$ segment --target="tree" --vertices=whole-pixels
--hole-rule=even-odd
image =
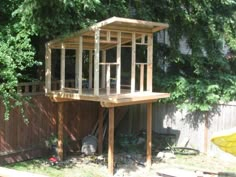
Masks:
[[[236,38],[236,0],[215,1],[207,0],[199,1],[173,0],[175,1],[163,0],[159,1],[149,0],[143,1],[139,0],[134,2],[132,6],[137,12],[133,15],[137,18],[144,18],[149,20],[167,22],[171,26],[168,30],[170,44],[156,44],[157,55],[154,58],[156,63],[159,60],[164,60],[169,65],[167,72],[163,71],[160,67],[154,69],[159,72],[154,75],[155,83],[155,88],[158,90],[169,91],[171,94],[169,101],[178,105],[179,108],[186,108],[190,111],[207,111],[211,110],[213,105],[223,101],[228,101],[236,98],[236,71],[235,67],[236,60],[233,54],[236,50],[235,46]],[[188,54],[181,53],[179,49],[181,40],[185,39],[190,49]],[[223,52],[224,46],[227,46],[232,54],[229,59],[228,54]]]

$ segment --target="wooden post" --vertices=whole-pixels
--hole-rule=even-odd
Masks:
[[[148,35],[148,40],[147,55],[147,84],[146,82],[147,86],[147,91],[153,92],[152,91],[152,85],[153,69],[153,35],[151,34]]]
[[[106,91],[107,95],[110,95],[110,64],[108,64],[107,67],[106,82]]]
[[[76,50],[75,66],[75,88],[78,89],[79,87],[79,54],[80,56],[79,51],[79,46]]]
[[[152,103],[147,103],[147,163],[146,161],[147,165],[147,167],[149,170],[151,166],[152,154]]]
[[[110,107],[112,108],[109,108],[109,127],[108,148],[108,169],[110,174],[113,175],[114,171],[114,107]]]
[[[63,90],[65,87],[65,47],[63,43],[62,42],[61,49],[61,61],[60,76],[60,81],[61,79],[60,84],[60,90]]]
[[[58,157],[61,162],[63,159],[63,126],[64,110],[64,103],[62,102],[63,103],[58,103]]]
[[[93,51],[91,50],[89,50],[89,87],[91,90],[92,86],[92,80],[93,78],[92,79],[93,75],[92,77],[93,69]]]
[[[143,85],[144,87],[144,64],[140,64],[140,92],[143,92],[144,88]]]
[[[78,77],[79,83],[79,94],[82,94],[82,87],[83,83],[82,76],[82,70],[83,66],[82,68],[83,61],[82,63],[83,53],[83,38],[81,35],[79,38],[79,79]]]
[[[104,108],[100,106],[99,108],[98,127],[98,154],[102,154],[103,148],[103,116]]]
[[[46,46],[46,52],[45,61],[46,59],[45,64],[45,72],[46,70],[45,75],[45,84],[46,88],[45,93],[47,93],[51,91],[51,49],[47,43]]]
[[[100,29],[96,29],[95,32],[95,49],[94,64],[94,95],[98,96],[99,94],[99,60],[100,54],[99,56],[100,50]]]
[[[131,68],[131,93],[135,92],[135,77],[136,61],[136,37],[135,33],[132,33],[132,49],[131,54],[132,52],[131,57],[132,55]]]
[[[101,81],[102,79],[101,83],[101,87],[104,88],[105,88],[105,80],[106,76],[105,78],[106,73],[105,75],[106,69],[106,65],[102,65],[102,76]],[[102,53],[102,62],[105,63],[106,63],[106,50],[103,50]]]
[[[116,72],[116,93],[119,94],[120,94],[121,74],[121,32],[118,32],[117,35],[117,56],[116,63],[117,61]]]

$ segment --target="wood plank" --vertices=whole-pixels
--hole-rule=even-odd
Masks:
[[[147,168],[149,169],[151,168],[152,154],[152,103],[147,103],[147,160],[146,165],[147,163]]]
[[[91,90],[92,87],[93,74],[92,76],[93,73],[93,51],[91,50],[89,50],[89,87]]]
[[[83,72],[82,73],[83,66],[82,68],[83,64],[82,60],[83,58],[83,38],[84,37],[80,36],[79,41],[80,41],[79,50],[79,79],[78,77],[79,81],[79,94],[82,94],[82,90],[83,82],[82,76]]]
[[[121,32],[118,32],[117,35],[117,49],[116,53],[117,51],[116,61],[118,65],[116,67],[116,93],[119,94],[120,94],[120,90],[121,78]]]
[[[95,49],[94,64],[94,95],[98,96],[99,94],[99,65],[100,53],[99,55],[100,51],[100,31],[98,28],[95,32]]]
[[[102,76],[101,81],[102,79],[101,83],[101,87],[104,88],[105,88],[105,84],[106,72],[106,67],[104,64],[102,67]],[[106,50],[102,50],[102,63],[106,63]],[[101,63],[100,64],[101,66]]]
[[[110,77],[110,65],[107,65],[106,71],[107,69],[106,78],[106,91],[107,95],[110,95],[110,82],[111,78]]]
[[[104,108],[100,106],[99,108],[98,123],[98,154],[102,154],[103,150],[103,118]]]
[[[60,157],[58,157],[61,162],[63,159],[63,127],[64,111],[64,103],[58,103],[58,156]]]
[[[51,91],[51,49],[47,43],[46,46],[46,52],[45,61],[46,59],[45,64],[45,72],[46,70],[45,75],[45,83],[46,87],[45,91],[46,93]]]
[[[135,65],[136,61],[136,40],[135,33],[132,33],[132,47],[131,54],[132,52],[131,57],[132,57],[131,62],[131,93],[135,92],[135,71],[136,63]]]
[[[110,108],[109,109],[109,127],[108,144],[108,170],[111,175],[113,175],[114,171],[114,107]]]
[[[141,64],[140,67],[140,92],[143,92],[144,88],[143,85],[144,87],[144,64]]]
[[[63,90],[65,86],[65,47],[63,43],[61,45],[61,61],[60,66],[61,64],[60,71],[60,89]]]
[[[147,64],[148,62],[147,69],[147,84],[146,82],[147,86],[147,91],[153,92],[152,91],[152,87],[153,71],[153,35],[149,34],[151,35],[148,35],[148,40],[147,55]]]
[[[79,87],[79,56],[80,58],[79,54],[80,56],[79,51],[79,44],[77,48],[75,51],[76,51],[75,66],[75,88],[78,89]]]

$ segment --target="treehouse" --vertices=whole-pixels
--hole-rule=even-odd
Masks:
[[[109,109],[109,138],[108,167],[110,172],[113,173],[114,127],[114,108],[116,107],[137,104],[147,104],[147,165],[151,166],[151,141],[152,103],[159,99],[169,97],[169,93],[160,93],[152,91],[153,69],[153,33],[168,28],[168,24],[115,17],[113,17],[96,24],[90,27],[57,39],[50,41],[46,44],[45,87],[45,92],[46,96],[50,97],[52,101],[61,102],[75,100],[82,100],[99,102],[102,107]],[[54,59],[52,53],[53,50],[60,50],[60,80],[59,87],[55,87],[52,78],[52,62]],[[65,69],[72,69],[66,67],[66,55],[67,51],[75,51],[75,57],[74,76],[72,82],[68,86],[65,76]],[[146,55],[145,60],[140,61],[138,53],[141,45],[144,50]],[[125,73],[123,62],[130,65],[124,67],[129,68],[125,80],[121,73]],[[110,58],[109,52],[115,53],[115,57]],[[131,51],[124,57],[123,51]],[[89,63],[85,65],[85,58]],[[86,78],[84,72],[88,73]],[[103,126],[101,122],[100,129]]]

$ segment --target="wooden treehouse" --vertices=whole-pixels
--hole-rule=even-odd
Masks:
[[[90,27],[60,38],[50,41],[46,44],[45,73],[46,80],[45,85],[45,94],[56,102],[61,102],[75,100],[83,100],[99,102],[101,107],[109,109],[109,125],[108,169],[113,175],[113,164],[114,158],[113,154],[114,148],[114,108],[116,107],[137,104],[147,104],[147,166],[151,167],[151,139],[152,117],[152,103],[159,99],[169,97],[169,93],[160,93],[152,91],[153,70],[153,33],[168,28],[167,24],[116,17],[113,17],[96,24]],[[67,87],[65,78],[66,60],[66,50],[74,50],[75,54],[74,79],[73,84]],[[59,89],[53,86],[52,75],[52,61],[53,59],[52,50],[60,49],[60,84]],[[130,66],[128,82],[124,83],[121,76],[123,71],[121,63],[129,59]],[[62,156],[63,148],[62,150],[63,125],[63,117],[59,112],[59,148]],[[146,51],[146,61],[139,62],[137,54],[138,46],[143,46]],[[101,130],[98,136],[99,150],[101,153],[103,117],[99,115],[99,130]],[[123,58],[122,55],[123,48],[129,48],[131,54]],[[110,50],[115,51],[114,61],[112,61],[107,54]],[[83,66],[84,62],[84,55],[88,56],[88,67]],[[88,72],[88,77],[84,78],[84,71]],[[83,82],[87,82],[86,86]]]

